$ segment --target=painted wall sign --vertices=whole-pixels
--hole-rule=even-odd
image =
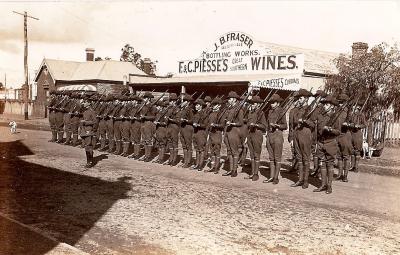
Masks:
[[[301,88],[300,87],[301,74],[289,74],[285,75],[279,75],[274,77],[258,80],[252,80],[249,85],[250,87],[259,88],[266,88],[284,90],[297,91]]]
[[[241,32],[230,32],[223,35],[215,41],[210,49],[203,51],[199,59],[179,61],[177,76],[191,76],[214,75],[228,75],[271,74],[302,74],[304,67],[304,54],[273,54],[270,49],[263,47],[248,35]]]

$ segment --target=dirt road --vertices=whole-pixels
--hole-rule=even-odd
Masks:
[[[245,172],[234,178],[149,163],[138,162],[118,156],[96,153],[98,164],[90,170],[84,171],[84,150],[48,142],[49,132],[21,130],[18,135],[9,135],[5,128],[0,128],[0,212],[12,218],[29,225],[59,240],[92,254],[400,254],[400,178],[362,173],[351,173],[349,183],[335,182],[332,195],[311,192],[314,186],[306,190],[290,187],[296,176],[282,173],[283,177],[278,185],[261,183],[264,178],[255,183],[244,179]],[[314,180],[312,184],[317,185],[319,180]],[[262,172],[267,173],[266,166]]]

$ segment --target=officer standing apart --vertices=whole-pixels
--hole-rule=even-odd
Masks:
[[[93,128],[94,125],[96,120],[96,113],[93,108],[91,104],[88,102],[89,96],[87,96],[87,101],[86,99],[83,103],[83,116],[81,122],[81,131],[80,135],[84,142],[86,155],[87,163],[85,167],[88,168],[94,166],[93,153],[93,147],[92,140],[94,135]]]

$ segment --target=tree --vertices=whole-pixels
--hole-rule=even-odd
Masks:
[[[5,88],[5,87],[1,81],[0,83],[0,90],[4,90]]]
[[[122,53],[120,59],[120,61],[128,62],[132,62],[136,67],[144,72],[149,75],[155,75],[156,67],[156,61],[152,61],[148,58],[141,59],[142,55],[134,51],[134,48],[129,44],[127,44],[121,49]]]
[[[333,74],[328,77],[326,84],[326,90],[334,94],[345,93],[354,98],[360,97],[362,102],[369,98],[364,110],[367,117],[371,117],[378,113],[385,111],[392,105],[397,113],[400,108],[400,53],[397,45],[390,46],[386,43],[382,43],[373,47],[370,52],[366,51],[362,54],[357,54],[357,56],[340,55],[334,61],[338,70],[338,74]]]

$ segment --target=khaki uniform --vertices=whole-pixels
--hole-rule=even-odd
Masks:
[[[284,116],[284,110],[280,106],[277,107],[269,110],[267,120],[267,132],[266,141],[267,149],[269,156],[270,164],[269,162],[270,172],[270,181],[274,181],[274,183],[278,183],[279,174],[281,165],[283,146],[283,130],[286,130],[287,128],[286,116]],[[276,124],[277,126],[272,125]]]

